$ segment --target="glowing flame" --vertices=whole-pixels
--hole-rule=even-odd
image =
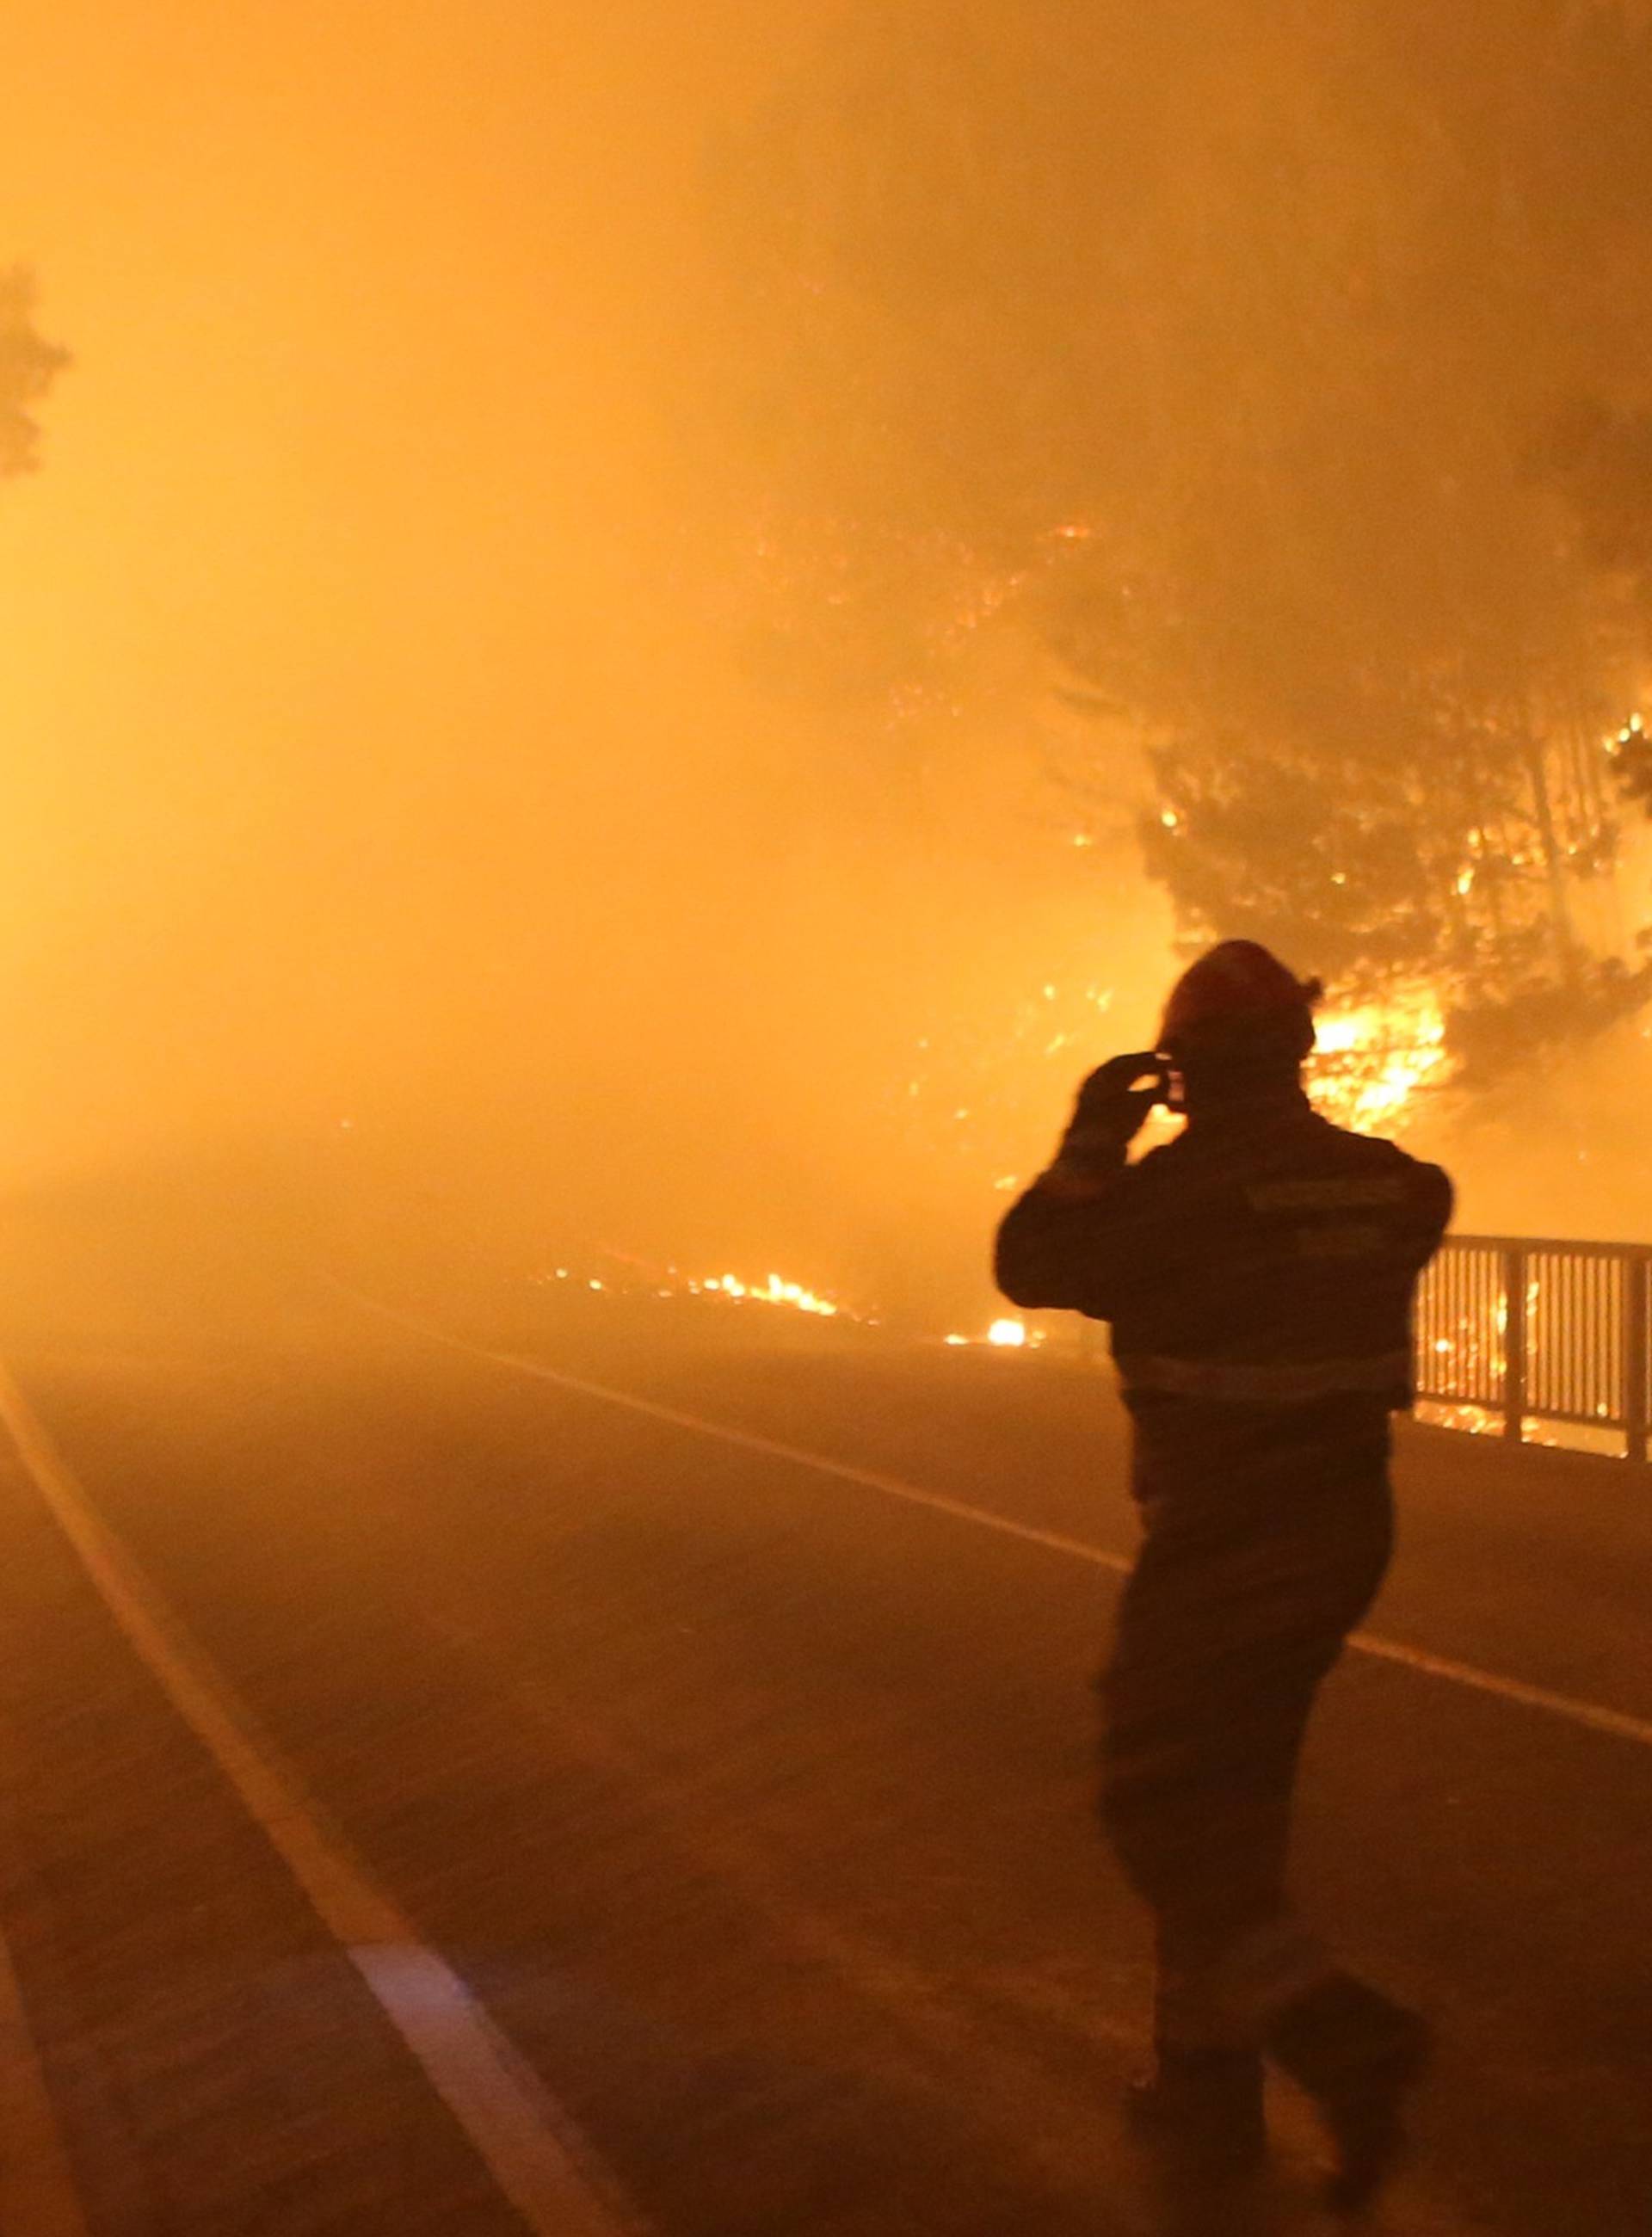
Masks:
[[[1445,1022],[1437,998],[1424,987],[1389,1000],[1321,1015],[1317,1020],[1317,1048],[1309,1070],[1309,1088],[1317,1107],[1338,1124],[1367,1131],[1393,1121],[1421,1089],[1443,1084],[1450,1061],[1445,1047]]]
[[[823,1317],[837,1317],[842,1309],[838,1304],[801,1284],[770,1272],[765,1284],[749,1284],[732,1275],[717,1276],[688,1284],[691,1294],[719,1294],[731,1299],[787,1306],[802,1312]]]
[[[954,1348],[972,1348],[987,1347],[1005,1351],[1036,1351],[1047,1341],[1046,1331],[1041,1329],[1029,1329],[1027,1323],[1018,1319],[1005,1317],[993,1322],[983,1336],[974,1337],[955,1332],[948,1334],[942,1340],[947,1346]]]
[[[662,1299],[712,1297],[744,1304],[779,1306],[816,1317],[859,1321],[871,1327],[878,1323],[802,1283],[772,1272],[762,1282],[748,1282],[733,1274],[717,1274],[701,1279],[683,1277],[676,1267],[650,1267],[640,1260],[623,1259],[627,1270],[602,1277],[577,1274],[564,1265],[529,1277],[538,1283],[574,1282],[591,1293],[632,1297],[644,1296]]]

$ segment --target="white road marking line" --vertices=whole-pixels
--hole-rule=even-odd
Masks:
[[[28,2018],[20,1985],[6,1943],[0,1937],[0,2229],[29,2234],[29,2237],[88,2237],[88,2227]]]
[[[1555,1691],[1469,1666],[1369,1633],[1354,1633],[1349,1644],[1373,1658],[1397,1663],[1415,1671],[1561,1717],[1584,1727],[1652,1748],[1652,1721]]]
[[[345,1292],[365,1308],[439,1344],[586,1396],[746,1450],[860,1486],[1118,1574],[1128,1574],[1132,1561],[1081,1541],[1029,1525],[889,1475],[862,1468],[552,1369],[527,1356],[486,1349],[351,1290]],[[1348,1644],[1365,1654],[1647,1747],[1652,1747],[1652,1721],[1365,1633],[1357,1633]]]
[[[644,2227],[553,2099],[446,1961],[419,1942],[414,1927],[322,1824],[295,1779],[256,1738],[253,1721],[228,1684],[158,1597],[123,1547],[106,1528],[11,1379],[0,1369],[0,1419],[34,1485],[135,1650],[213,1757],[475,2148],[492,2179],[537,2237],[625,2237]],[[20,2215],[3,2226],[51,2237],[83,2237],[80,2221],[56,2225]],[[0,1981],[0,2051],[7,2019],[3,1981]]]

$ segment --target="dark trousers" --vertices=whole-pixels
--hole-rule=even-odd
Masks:
[[[1318,1686],[1378,1592],[1391,1549],[1391,1501],[1384,1468],[1364,1464],[1343,1476],[1252,1486],[1228,1499],[1148,1501],[1144,1546],[1123,1594],[1112,1660],[1104,1678],[1101,1808],[1104,1825],[1128,1879],[1155,1916],[1159,1969],[1157,2033],[1162,2048],[1255,2040],[1270,2010],[1325,1970],[1323,1958],[1291,1917],[1285,1886],[1293,1792],[1305,1731]]]

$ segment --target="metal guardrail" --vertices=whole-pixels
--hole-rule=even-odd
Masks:
[[[1608,1244],[1564,1239],[1454,1235],[1448,1237],[1419,1283],[1414,1318],[1414,1377],[1417,1401],[1444,1415],[1446,1427],[1499,1430],[1508,1440],[1616,1445],[1629,1461],[1646,1462],[1652,1442],[1652,1244]],[[1027,1325],[1087,1361],[1105,1357],[1104,1333],[1095,1322],[1054,1312],[1027,1315]]]
[[[1418,1400],[1477,1415],[1499,1415],[1503,1435],[1519,1442],[1547,1422],[1618,1433],[1629,1460],[1646,1462],[1652,1412],[1652,1363],[1649,1359],[1649,1298],[1652,1285],[1652,1245],[1459,1235],[1449,1237],[1419,1285],[1415,1321],[1416,1380]]]

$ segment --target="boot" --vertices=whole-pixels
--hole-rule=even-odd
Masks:
[[[1264,2157],[1263,2062],[1260,2055],[1246,2049],[1173,2048],[1160,2045],[1153,2070],[1127,2086],[1124,2113],[1130,2128],[1193,2174],[1217,2175],[1238,2174],[1256,2168]]]
[[[1426,2066],[1433,2042],[1427,2022],[1351,1976],[1338,1972],[1297,1996],[1279,2012],[1267,2030],[1265,2047],[1276,2063],[1312,2096],[1337,2148],[1338,2163],[1326,2189],[1326,2202],[1335,2210],[1351,2214],[1364,2208],[1389,2174],[1404,2145],[1401,2103]]]

